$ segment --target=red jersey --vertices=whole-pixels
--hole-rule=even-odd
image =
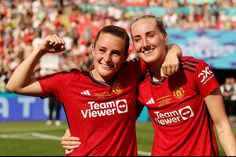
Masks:
[[[178,156],[203,156],[218,155],[218,149],[216,140],[214,135],[212,121],[205,103],[204,98],[217,88],[220,87],[211,69],[204,61],[190,57],[182,57],[181,59],[180,70],[175,74],[158,82],[154,82],[150,80],[150,76],[147,76],[140,86],[139,101],[148,107],[149,113],[151,117],[154,128],[154,141],[152,151],[152,155],[163,156],[167,156],[171,155]]]
[[[108,85],[95,80],[90,72],[82,72],[75,70],[65,73],[59,73],[45,77],[39,80],[43,93],[43,97],[54,96],[63,103],[68,123],[72,136],[79,137],[82,143],[79,148],[75,149],[70,155],[83,156],[93,156],[91,155],[100,156],[130,156],[137,155],[137,146],[135,128],[135,124],[137,116],[137,108],[136,104],[137,98],[137,91],[139,79],[142,73],[139,62],[132,61],[123,65],[114,78]]]

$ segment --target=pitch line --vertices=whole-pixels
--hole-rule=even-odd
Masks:
[[[61,137],[59,137],[51,135],[45,134],[34,132],[33,131],[32,136],[44,139],[49,139],[59,141],[61,140]]]
[[[28,140],[43,139],[49,139],[59,141],[61,140],[61,138],[56,136],[44,134],[35,132],[29,132],[25,133],[21,133],[7,134],[0,134],[0,138],[9,139],[17,139]]]
[[[39,133],[32,133],[33,136],[45,139],[49,139],[59,141],[61,140],[61,138],[56,136],[50,135]],[[140,155],[149,156],[152,154],[149,152],[138,150],[138,154]]]
[[[147,156],[151,156],[151,153],[149,152],[138,150],[138,154],[141,155]]]
[[[36,132],[31,132],[33,133],[26,133],[10,134],[0,134],[0,138],[11,139],[21,139],[26,140],[26,139],[30,140],[38,138],[43,139],[48,139],[57,141],[61,141],[61,137],[56,136],[52,135],[45,134]],[[143,150],[138,150],[138,154],[140,155],[149,156],[152,154],[150,152],[142,151]],[[35,137],[37,138],[32,138]]]

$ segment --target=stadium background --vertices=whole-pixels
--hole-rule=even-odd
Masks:
[[[162,17],[167,29],[169,36],[169,42],[179,44],[183,50],[184,55],[191,55],[204,60],[212,67],[220,83],[223,83],[225,78],[229,76],[235,77],[236,63],[236,0],[130,0],[75,0],[0,0],[0,90],[0,155],[62,155],[63,152],[58,141],[62,135],[67,125],[65,121],[65,115],[63,110],[61,110],[61,118],[63,122],[62,126],[57,127],[53,126],[47,127],[44,122],[48,119],[48,100],[32,97],[22,96],[9,93],[4,88],[5,84],[12,72],[31,51],[33,46],[37,44],[49,33],[56,33],[63,37],[66,43],[66,51],[58,55],[48,55],[42,59],[35,70],[34,77],[45,75],[49,73],[74,68],[85,70],[91,65],[92,58],[89,47],[99,29],[105,25],[111,24],[121,26],[128,30],[129,23],[135,16],[145,14],[154,14]],[[146,108],[142,113],[138,120],[138,133],[139,145],[144,152],[150,152],[152,143],[152,129]],[[129,52],[130,54],[128,59],[134,59],[136,56],[131,44]],[[24,148],[28,148],[27,152]]]

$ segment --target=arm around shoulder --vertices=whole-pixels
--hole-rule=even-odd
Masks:
[[[167,44],[168,53],[174,55],[176,55],[179,59],[181,57],[183,53],[181,47],[176,44],[169,44],[168,46]]]
[[[180,47],[179,46],[175,44],[170,44],[172,45],[167,45],[166,50],[167,48],[167,53],[164,61],[162,65],[161,69],[164,75],[169,76],[174,74],[178,71],[179,67],[179,62],[180,64],[179,60],[182,55],[182,51]]]

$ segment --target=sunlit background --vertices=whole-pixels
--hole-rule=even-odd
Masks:
[[[129,23],[137,16],[145,14],[153,14],[162,17],[169,36],[169,43],[176,43],[183,49],[183,55],[190,55],[205,60],[213,69],[221,85],[227,77],[236,78],[236,0],[97,0],[0,0],[0,155],[63,155],[59,140],[67,126],[65,114],[62,107],[60,111],[60,122],[55,127],[54,123],[46,125],[48,118],[49,111],[48,106],[48,99],[42,99],[34,97],[23,96],[10,93],[5,89],[5,85],[13,71],[32,51],[33,46],[37,45],[46,35],[55,33],[61,36],[66,43],[66,51],[60,54],[48,54],[43,57],[35,69],[34,77],[42,76],[59,71],[75,68],[82,70],[87,70],[92,63],[92,56],[90,52],[90,45],[92,44],[99,29],[106,25],[115,25],[123,27],[129,32]],[[141,127],[138,127],[140,146],[141,155],[149,155],[152,143],[152,129],[145,130]],[[149,116],[145,108],[138,120],[138,126],[147,125],[151,126]],[[133,59],[137,56],[131,44],[130,47],[128,60]],[[232,123],[234,127],[236,119],[232,118]],[[54,147],[52,151],[49,147]],[[39,142],[44,139],[43,143]]]

